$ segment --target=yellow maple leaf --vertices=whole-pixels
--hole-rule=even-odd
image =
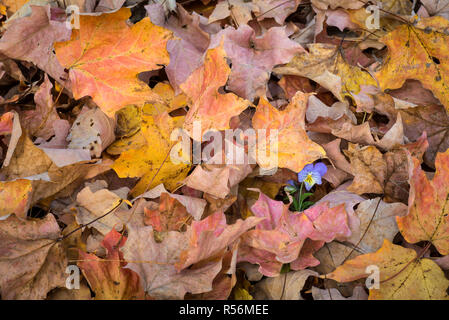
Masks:
[[[361,255],[344,263],[325,277],[341,282],[348,282],[367,277],[371,274],[366,271],[368,266],[374,266],[379,268],[379,277],[380,283],[377,289],[373,286],[370,290],[369,300],[430,300],[449,299],[448,295],[446,291],[449,286],[449,280],[446,279],[443,272],[436,263],[429,259],[425,259],[417,258],[417,254],[415,250],[392,244],[392,243],[385,239],[383,245],[377,252]]]
[[[113,168],[120,178],[129,177],[137,177],[141,178],[132,191],[133,196],[139,195],[151,188],[163,183],[167,189],[172,190],[176,188],[179,184],[187,175],[189,171],[190,165],[183,163],[176,163],[171,160],[170,151],[176,142],[170,141],[170,136],[172,131],[182,127],[184,117],[170,117],[167,112],[157,115],[142,113],[141,133],[146,144],[137,149],[131,149],[123,152],[115,162]],[[182,154],[181,157],[187,161],[191,160],[189,155]]]
[[[423,18],[414,26],[408,24],[402,25],[382,38],[382,41],[387,45],[389,52],[389,56],[386,62],[376,74],[380,86],[382,90],[400,88],[407,79],[412,79],[419,80],[425,88],[431,90],[449,112],[449,36],[447,33],[449,26],[449,21],[440,16],[436,16],[431,18]]]
[[[356,95],[360,93],[363,85],[377,87],[377,82],[369,73],[356,66],[349,65],[342,56],[337,46],[329,44],[317,43],[308,45],[309,52],[304,52],[297,55],[287,64],[281,67],[275,68],[273,72],[284,75],[294,75],[306,77],[318,83],[325,88],[331,91],[339,100],[343,101],[346,96],[353,98],[358,106],[360,104],[359,99]]]

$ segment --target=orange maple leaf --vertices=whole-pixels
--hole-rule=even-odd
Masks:
[[[414,167],[412,170],[410,180],[409,210],[407,215],[403,217],[397,217],[397,221],[400,232],[408,242],[413,243],[421,241],[430,241],[437,249],[441,254],[445,255],[449,254],[449,149],[444,153],[438,153],[435,162],[436,172],[432,180],[428,179],[425,173],[421,168],[420,163],[417,159],[414,159]]]
[[[258,138],[259,141],[257,161],[260,166],[264,168],[272,168],[271,152],[277,147],[278,157],[278,165],[282,168],[287,168],[293,171],[298,172],[302,170],[304,166],[320,158],[325,157],[326,153],[321,146],[309,139],[305,130],[305,115],[307,103],[309,95],[298,91],[290,103],[285,110],[280,111],[274,107],[265,99],[261,98],[253,118],[252,122],[254,129],[266,129],[268,134],[270,130],[278,130],[278,142],[269,141],[269,139],[262,139]],[[270,151],[270,159],[260,154],[260,150],[265,150],[267,155]]]
[[[185,82],[180,85],[181,90],[186,94],[190,102],[190,109],[186,117],[184,124],[184,128],[193,138],[193,123],[196,121],[201,121],[201,135],[210,129],[219,130],[229,129],[229,122],[232,117],[238,115],[249,106],[252,104],[248,101],[243,99],[232,93],[223,94],[219,93],[219,88],[225,85],[231,71],[226,62],[223,44],[213,49],[208,50],[205,57],[204,65],[195,70]]]
[[[166,49],[167,41],[172,38],[172,33],[164,28],[152,24],[148,17],[129,27],[126,22],[132,12],[125,8],[114,13],[97,16],[81,15],[80,20],[80,29],[72,31],[72,40],[55,44],[56,55],[61,64],[69,71],[73,94],[76,99],[89,95],[105,113],[111,116],[118,110],[126,105],[133,104],[141,105],[150,100],[157,100],[158,96],[152,92],[148,85],[138,79],[138,74],[145,71],[156,70],[169,63],[169,55]]]

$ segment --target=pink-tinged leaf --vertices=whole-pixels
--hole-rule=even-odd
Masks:
[[[101,244],[107,251],[106,259],[104,260],[93,254],[86,253],[80,250],[79,253],[81,261],[78,264],[92,289],[95,293],[95,300],[122,300],[143,298],[144,294],[140,282],[138,274],[131,270],[123,267],[127,265],[123,258],[123,254],[120,250],[128,239],[114,229],[112,229],[105,237]]]
[[[66,27],[65,21],[54,21],[50,19],[50,6],[31,6],[32,11],[31,15],[13,20],[0,40],[0,53],[14,59],[22,60],[34,63],[56,80],[65,84],[66,88],[70,87],[69,83],[64,81],[69,78],[58,61],[53,51],[53,44],[56,42],[69,40],[72,31]]]
[[[2,114],[0,118],[0,135],[7,135],[12,133],[13,123],[14,114],[11,112],[7,112],[3,114]]]
[[[343,203],[330,209],[328,202],[317,204],[303,212],[292,212],[288,210],[288,206],[279,201],[276,203],[260,192],[259,200],[250,208],[257,217],[266,217],[266,220],[259,224],[255,230],[250,230],[243,236],[242,249],[239,255],[239,260],[254,263],[258,263],[260,267],[259,271],[267,276],[278,276],[283,263],[291,263],[295,270],[318,264],[312,254],[316,251],[326,242],[330,242],[336,239],[344,240],[352,234],[348,224],[348,216]],[[304,245],[306,240],[310,242],[305,248]]]
[[[220,254],[224,250],[244,233],[258,224],[262,219],[254,217],[250,217],[244,220],[239,220],[235,223],[227,226],[225,216],[221,211],[214,214],[201,221],[193,221],[190,230],[190,237],[188,247],[181,253],[180,260],[176,265],[177,270],[182,270],[195,263]]]
[[[251,101],[256,97],[266,95],[266,85],[272,69],[275,65],[282,64],[289,62],[295,54],[304,51],[300,45],[288,38],[285,27],[276,27],[270,28],[263,36],[256,37],[255,32],[252,28],[247,25],[242,25],[237,29],[229,27],[214,35],[212,38],[210,47],[217,47],[223,40],[226,56],[232,61],[232,68],[227,88],[242,97]]]

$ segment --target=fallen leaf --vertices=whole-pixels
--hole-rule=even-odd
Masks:
[[[416,26],[405,25],[400,26],[390,33],[385,36],[382,40],[388,47],[390,56],[388,60],[376,74],[376,76],[382,89],[395,89],[400,88],[407,79],[415,79],[421,81],[422,85],[433,92],[448,111],[449,109],[449,89],[446,84],[448,75],[448,59],[446,56],[449,36],[444,33],[444,29],[449,27],[449,21],[439,16],[430,18],[424,18],[417,22]]]
[[[100,108],[109,116],[113,116],[115,112],[125,105],[131,104],[142,105],[148,101],[157,100],[157,97],[146,84],[138,80],[137,76],[140,72],[159,69],[170,62],[166,46],[167,42],[171,37],[171,32],[161,27],[153,25],[147,17],[130,27],[125,23],[131,13],[129,9],[124,8],[114,13],[91,16],[84,15],[80,16],[80,30],[73,33],[71,41],[55,43],[56,56],[63,66],[69,70],[69,76],[72,82],[72,89],[74,97],[78,99],[89,95]],[[126,64],[126,72],[121,68]]]
[[[222,130],[229,129],[229,122],[233,116],[238,115],[251,104],[247,101],[240,98],[232,93],[221,94],[218,89],[226,84],[230,71],[225,59],[226,54],[223,45],[207,50],[204,60],[204,64],[193,72],[185,82],[180,85],[181,90],[185,93],[189,100],[189,108],[183,127],[193,139],[198,140],[209,130]],[[193,127],[195,122],[201,123],[200,130],[201,137],[196,137],[193,133]]]
[[[380,279],[381,283],[379,289],[370,289],[369,300],[376,300],[447,300],[448,296],[446,292],[449,282],[445,277],[443,272],[436,263],[428,259],[419,259],[415,250],[401,247],[393,244],[385,239],[383,245],[377,252],[359,256],[352,260],[350,260],[325,277],[341,282],[345,282],[367,277],[370,275],[365,269],[370,265],[376,265],[380,270]]]
[[[106,259],[104,260],[94,255],[79,251],[81,261],[78,264],[93,291],[95,291],[95,300],[123,300],[142,299],[144,295],[140,282],[139,276],[132,270],[125,268],[126,263],[123,259],[123,254],[120,250],[128,239],[113,229],[107,234],[101,244],[107,251]]]
[[[408,242],[413,243],[421,241],[428,241],[432,243],[441,254],[445,255],[449,253],[449,242],[447,236],[449,225],[449,219],[446,214],[446,206],[449,193],[449,188],[447,185],[448,177],[449,151],[443,153],[438,153],[435,160],[436,171],[433,179],[429,180],[424,172],[421,168],[418,159],[413,159],[413,166],[410,166],[410,185],[409,208],[406,216],[397,218],[397,222],[401,233]]]
[[[50,14],[50,6],[32,6],[32,13],[30,16],[16,19],[9,25],[7,30],[0,40],[0,53],[14,59],[22,60],[34,63],[40,68],[48,73],[54,79],[63,83],[66,87],[70,87],[70,84],[65,82],[67,76],[53,51],[53,44],[58,41],[65,41],[70,38],[71,30],[67,28],[65,22],[53,21]]]
[[[308,95],[298,91],[285,110],[279,111],[263,98],[261,98],[252,122],[254,129],[258,130],[267,129],[267,135],[273,131],[278,141],[272,139],[267,137],[258,137],[258,150],[257,161],[260,166],[264,168],[269,169],[277,165],[282,168],[287,168],[295,172],[299,172],[308,164],[320,158],[325,157],[326,154],[323,148],[309,139],[305,130],[305,117]],[[273,156],[277,158],[277,163],[273,164]],[[267,150],[270,155],[267,158]]]
[[[285,27],[277,27],[271,28],[261,36],[256,37],[255,32],[252,28],[246,25],[242,25],[237,29],[229,27],[214,35],[211,41],[210,47],[216,47],[222,42],[227,57],[231,60],[232,66],[227,86],[229,90],[250,101],[259,96],[264,97],[266,94],[266,85],[272,70],[275,65],[283,64],[289,62],[295,54],[304,51],[300,45],[288,38]]]
[[[113,168],[119,177],[137,177],[141,178],[139,182],[132,191],[133,196],[137,196],[150,189],[162,183],[170,190],[174,189],[186,176],[190,167],[188,164],[182,163],[177,164],[170,160],[170,152],[174,144],[170,139],[171,131],[181,127],[184,117],[171,118],[166,112],[162,114],[155,116],[143,114],[142,119],[142,133],[145,139],[145,145],[137,149],[133,149],[123,152],[115,162]]]
[[[49,214],[44,219],[34,219],[25,221],[12,216],[5,220],[0,222],[0,235],[2,246],[0,265],[1,274],[0,279],[1,294],[3,299],[9,300],[14,299],[28,300],[33,299],[44,299],[49,291],[57,287],[64,286],[67,275],[65,273],[67,263],[67,259],[61,244],[55,241],[60,237],[60,229],[53,215]]]

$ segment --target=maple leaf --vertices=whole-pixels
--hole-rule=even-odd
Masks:
[[[318,83],[333,93],[340,101],[344,101],[344,97],[347,96],[355,100],[357,105],[363,105],[363,100],[358,96],[363,88],[362,86],[373,87],[377,87],[377,81],[369,74],[358,67],[349,65],[342,56],[337,46],[328,44],[317,43],[308,45],[309,52],[300,53],[293,58],[289,63],[284,66],[275,68],[273,71],[278,74],[304,76]]]
[[[413,300],[449,299],[449,297],[446,291],[449,285],[449,281],[445,277],[443,272],[436,263],[429,259],[423,259],[419,258],[415,250],[401,247],[393,244],[388,240],[384,240],[382,247],[376,252],[359,256],[346,262],[331,273],[326,275],[326,277],[341,282],[345,282],[352,281],[369,276],[365,269],[371,265],[379,266],[381,283],[379,289],[370,289],[369,300],[402,300],[404,299]]]
[[[190,235],[189,247],[181,252],[180,258],[175,267],[179,270],[184,269],[195,263],[208,258],[213,257],[218,254],[229,245],[235,241],[244,233],[259,223],[262,219],[254,217],[250,217],[244,220],[239,219],[235,224],[227,226],[226,222],[226,218],[223,212],[218,212],[201,221],[194,221],[189,229]]]
[[[431,18],[424,18],[417,22],[416,26],[405,25],[400,26],[382,38],[382,40],[387,46],[389,50],[389,57],[380,70],[376,74],[380,86],[383,90],[388,89],[396,89],[401,87],[407,79],[415,79],[420,81],[424,87],[432,91],[449,112],[449,87],[447,86],[449,74],[449,62],[447,54],[449,47],[449,36],[443,32],[449,27],[449,21],[441,17],[433,17]]]
[[[253,117],[252,122],[254,129],[267,129],[267,135],[270,134],[270,130],[278,130],[277,138],[277,142],[264,137],[258,139],[258,149],[266,151],[262,155],[258,154],[257,159],[258,164],[264,168],[272,168],[271,158],[266,157],[267,151],[271,154],[277,149],[277,159],[279,167],[283,168],[287,168],[293,171],[298,172],[302,170],[304,166],[320,158],[325,157],[326,154],[323,148],[309,139],[305,130],[305,117],[307,102],[309,95],[298,91],[289,104],[284,110],[280,111],[263,98],[260,99],[256,112]]]
[[[0,181],[0,202],[2,205],[0,208],[0,218],[9,215],[13,213],[20,217],[25,217],[29,208],[31,203],[32,183],[30,180],[20,179],[19,180],[9,181]]]
[[[181,231],[182,227],[188,224],[191,219],[191,215],[187,211],[185,207],[176,199],[171,197],[168,193],[161,193],[159,207],[156,211],[148,208],[144,209],[145,216],[144,219],[146,225],[151,225],[155,231],[161,232],[164,231]]]
[[[237,25],[243,25],[248,23],[248,21],[252,19],[252,11],[254,11],[258,8],[251,1],[237,0],[220,0],[216,5],[214,10],[209,17],[209,23],[210,23],[230,17],[234,20]]]
[[[60,243],[54,241],[60,237],[60,230],[55,218],[52,214],[48,214],[45,218],[25,221],[12,216],[5,220],[0,222],[0,238],[2,245],[2,249],[0,255],[0,291],[3,299],[44,299],[49,291],[60,286],[64,286],[66,277],[65,272],[67,261],[66,255]]]
[[[239,261],[246,261],[260,265],[259,272],[267,276],[273,277],[279,275],[283,263],[291,263],[292,268],[304,268],[308,266],[304,263],[304,259],[316,265],[316,259],[311,259],[311,252],[336,238],[343,239],[350,236],[351,232],[348,226],[347,215],[343,204],[330,208],[327,202],[316,205],[301,213],[290,212],[287,205],[280,201],[275,201],[260,193],[258,201],[250,208],[257,217],[265,217],[266,219],[258,224],[255,230],[248,231],[243,237],[242,248],[239,254]],[[307,238],[316,241],[312,250],[301,256],[300,253]]]
[[[225,60],[226,54],[222,44],[214,49],[209,49],[206,53],[204,60],[204,64],[193,72],[185,82],[180,85],[181,90],[185,93],[190,102],[190,108],[187,114],[183,127],[193,139],[193,124],[196,120],[201,122],[201,136],[210,129],[217,130],[222,130],[229,129],[229,122],[232,117],[238,115],[250,105],[250,102],[240,98],[233,93],[219,94],[219,88],[226,84],[228,77],[231,71]]]
[[[266,92],[266,85],[272,69],[275,65],[282,64],[289,62],[296,53],[303,51],[301,46],[287,37],[286,27],[278,27],[270,28],[263,36],[256,37],[255,32],[252,28],[246,25],[242,25],[237,29],[229,27],[214,35],[211,41],[210,47],[216,47],[222,40],[227,57],[231,59],[232,67],[227,87],[231,91],[244,98],[252,102],[256,96],[265,96]]]
[[[212,282],[215,276],[220,272],[222,265],[222,260],[212,261],[196,268],[191,268],[178,272],[174,265],[179,260],[179,256],[182,250],[188,247],[188,239],[187,234],[174,231],[168,232],[161,243],[155,242],[152,226],[136,228],[130,227],[128,240],[123,248],[125,260],[130,262],[126,267],[134,271],[139,275],[144,290],[151,296],[157,299],[183,299],[186,292],[199,293],[210,291],[212,288]]]
[[[125,8],[113,13],[96,16],[80,16],[80,31],[74,31],[70,41],[55,44],[56,56],[63,66],[69,70],[69,76],[72,82],[72,89],[74,97],[78,99],[88,95],[92,97],[95,103],[109,116],[113,116],[116,111],[129,104],[143,105],[146,101],[157,100],[157,97],[145,83],[139,80],[137,76],[140,72],[159,69],[170,62],[166,46],[167,42],[171,37],[171,32],[161,27],[153,25],[147,17],[130,27],[125,22],[132,12]]]
[[[403,119],[404,127],[404,133],[407,138],[412,141],[417,140],[425,131],[429,146],[424,155],[424,162],[433,169],[435,165],[435,158],[438,152],[445,152],[449,147],[449,118],[444,108],[439,105],[428,105],[426,106],[419,106],[415,108],[400,110]]]
[[[56,80],[62,83],[65,83],[66,87],[70,87],[70,84],[65,82],[67,76],[64,69],[58,61],[53,51],[53,43],[59,41],[67,41],[70,37],[71,31],[66,26],[65,21],[61,22],[51,20],[50,6],[31,6],[32,10],[31,16],[15,19],[9,25],[7,30],[0,40],[0,53],[12,58],[31,62],[35,64]]]
[[[447,175],[449,174],[449,150],[444,153],[438,153],[435,162],[436,171],[432,180],[429,180],[420,166],[419,160],[413,159],[414,166],[410,167],[410,190],[408,215],[396,218],[401,233],[408,242],[413,243],[421,241],[430,241],[442,255],[449,254],[449,218],[447,214],[447,208],[449,196],[449,179]]]
[[[425,138],[417,141],[417,143],[399,146],[383,154],[375,146],[367,146],[363,147],[352,144],[344,152],[348,157],[350,161],[351,172],[354,176],[354,180],[347,190],[360,194],[367,193],[372,193],[385,194],[385,200],[389,202],[401,201],[405,202],[408,198],[408,181],[410,162],[410,156],[421,157],[426,147],[427,143]]]
[[[208,20],[204,17],[194,12],[190,13],[185,10],[182,6],[178,4],[176,16],[172,15],[166,18],[161,5],[152,3],[145,7],[152,21],[156,24],[168,29],[173,32],[177,39],[168,41],[167,46],[167,50],[170,55],[170,62],[165,69],[168,78],[177,95],[181,92],[179,85],[187,80],[187,79],[194,70],[201,66],[204,54],[209,47],[210,39],[210,33],[220,32],[221,28],[216,24],[208,24]]]
[[[89,254],[79,250],[80,260],[78,264],[92,289],[95,293],[95,300],[119,300],[140,299],[144,296],[139,277],[135,272],[129,269],[125,268],[126,263],[123,259],[123,254],[119,249],[124,246],[127,239],[113,228],[105,237],[101,244],[107,251],[107,254],[104,260],[93,254]]]
[[[145,140],[145,144],[139,148],[124,151],[116,161],[113,166],[113,170],[117,173],[119,177],[137,177],[141,178],[139,182],[131,192],[136,196],[141,194],[149,188],[153,188],[163,182],[168,189],[174,189],[178,183],[186,177],[190,167],[188,164],[181,163],[177,164],[173,162],[169,159],[169,154],[174,144],[170,139],[171,132],[182,125],[184,117],[170,117],[167,112],[155,116],[146,114],[142,114],[142,134]]]

